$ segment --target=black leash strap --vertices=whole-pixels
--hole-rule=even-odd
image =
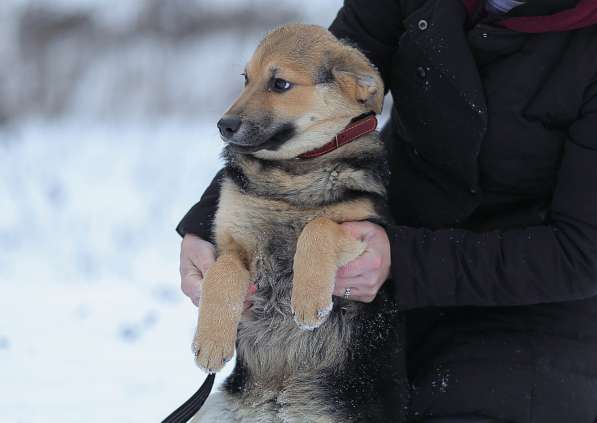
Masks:
[[[196,393],[192,395],[189,399],[162,421],[162,423],[187,423],[200,409],[208,397],[212,389],[215,378],[215,373],[210,373]]]

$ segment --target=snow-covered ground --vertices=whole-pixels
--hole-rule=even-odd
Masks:
[[[205,375],[194,366],[190,346],[197,310],[180,293],[177,267],[179,238],[173,230],[178,220],[198,197],[219,165],[218,154],[221,147],[213,117],[197,123],[177,122],[109,125],[74,123],[31,123],[0,134],[0,422],[155,422],[166,416],[198,387]]]

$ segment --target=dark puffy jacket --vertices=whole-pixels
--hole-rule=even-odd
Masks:
[[[530,0],[500,19],[484,16],[482,3],[474,0],[346,0],[330,31],[357,44],[378,67],[395,101],[391,120],[381,133],[389,148],[392,167],[390,199],[396,226],[388,228],[392,251],[392,281],[396,296],[406,314],[408,366],[412,389],[412,417],[463,414],[480,414],[520,423],[597,423],[597,25],[597,0]],[[217,177],[200,202],[187,214],[177,229],[181,234],[192,232],[208,238],[218,195]]]

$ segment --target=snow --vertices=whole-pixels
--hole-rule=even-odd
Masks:
[[[75,122],[30,122],[20,127],[0,132],[0,296],[0,422],[100,422],[110,421],[143,422],[161,420],[195,391],[206,376],[194,364],[190,346],[196,321],[196,309],[179,291],[178,265],[179,239],[173,227],[198,197],[220,165],[218,154],[221,146],[212,117],[201,122],[168,122],[110,125]],[[231,362],[216,382],[231,371]]]

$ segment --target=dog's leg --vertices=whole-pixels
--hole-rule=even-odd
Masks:
[[[193,345],[197,365],[201,368],[211,372],[220,370],[228,360],[232,358],[234,352],[237,329],[241,316],[250,278],[241,249],[234,241],[230,240],[224,244],[218,258],[206,274],[201,286],[201,295],[199,307],[199,317]]]
[[[332,308],[332,296],[336,271],[340,267],[358,256],[364,251],[366,244],[350,236],[340,225],[329,219],[321,217],[315,219],[307,224],[298,239],[293,268],[293,283],[291,304],[295,320],[301,329],[313,330],[322,324]]]

